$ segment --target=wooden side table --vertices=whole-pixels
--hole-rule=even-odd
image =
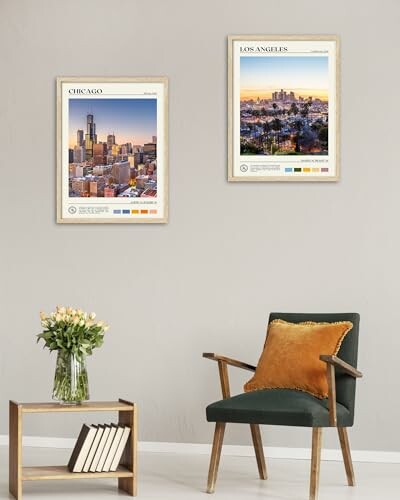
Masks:
[[[50,480],[118,478],[118,488],[133,496],[137,495],[137,404],[120,399],[115,402],[89,402],[74,406],[63,405],[55,403],[18,403],[10,400],[9,409],[9,492],[18,500],[22,499],[22,482],[27,481]],[[23,415],[28,413],[81,412],[104,412],[117,411],[119,424],[131,427],[131,433],[128,441],[119,468],[114,472],[78,473],[71,473],[66,466],[46,466],[22,467],[22,437]]]

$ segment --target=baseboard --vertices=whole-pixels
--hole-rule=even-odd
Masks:
[[[210,455],[211,451],[211,445],[203,444],[179,443],[157,442],[139,442],[139,451],[158,453],[202,454]],[[400,452],[353,450],[352,457],[354,462],[387,463],[400,463]],[[310,460],[311,450],[307,448],[269,447],[264,447],[265,456],[269,458]],[[238,445],[224,445],[222,449],[222,454],[228,456],[239,456],[254,457],[254,450],[252,446]],[[331,461],[342,461],[342,454],[340,449],[322,449],[322,460]]]
[[[162,442],[139,442],[138,446],[139,451],[157,453],[171,453],[201,455],[209,455],[211,451],[211,445],[206,444]],[[354,462],[385,463],[400,464],[400,452],[357,450],[353,450],[352,455]],[[42,437],[35,436],[25,436],[23,439],[23,445],[28,447],[63,448],[73,448],[76,439],[70,438]],[[264,447],[266,457],[270,458],[285,459],[310,459],[310,448]],[[236,445],[223,445],[222,454],[226,456],[254,456],[254,450],[252,446]],[[322,449],[322,460],[331,461],[342,461],[341,451],[337,449]],[[8,445],[8,435],[0,435],[0,445]]]

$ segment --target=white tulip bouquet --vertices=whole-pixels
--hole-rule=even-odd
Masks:
[[[57,306],[56,311],[49,314],[41,312],[40,316],[43,332],[37,335],[37,341],[43,340],[45,346],[51,351],[58,351],[56,370],[54,382],[53,398],[68,403],[78,403],[89,398],[87,370],[85,362],[86,356],[91,355],[94,349],[102,346],[105,332],[110,328],[102,321],[95,321],[96,314],[83,312],[82,310],[69,307]]]
[[[104,340],[104,333],[110,328],[102,321],[95,322],[96,314],[92,313],[88,314],[79,309],[75,310],[70,307],[57,306],[56,311],[48,315],[41,311],[40,318],[44,331],[37,335],[38,340],[43,339],[47,348],[51,351],[56,350],[62,350],[73,353],[78,358],[92,354],[93,349],[102,345]]]

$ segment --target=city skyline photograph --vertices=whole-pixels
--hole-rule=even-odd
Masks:
[[[77,130],[83,130],[86,134],[87,122],[87,115],[94,115],[96,123],[96,132],[98,142],[107,142],[107,136],[111,134],[115,135],[117,144],[133,143],[142,145],[152,141],[152,137],[157,135],[157,99],[145,99],[141,98],[137,99],[114,99],[102,98],[100,99],[69,99],[69,147],[72,148],[77,144]]]
[[[240,100],[263,99],[271,99],[273,93],[282,89],[293,92],[298,96],[305,98],[310,96],[328,101],[329,77],[328,56],[241,56],[240,61]]]
[[[328,155],[329,113],[329,69],[327,56],[241,56],[240,61],[240,155],[247,155]]]
[[[157,197],[157,99],[108,99],[73,99],[69,100],[69,187],[69,198],[85,197],[132,198],[148,197],[153,199]]]

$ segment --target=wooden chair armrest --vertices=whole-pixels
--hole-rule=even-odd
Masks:
[[[335,371],[338,369],[353,377],[357,378],[362,377],[362,373],[349,364],[345,362],[336,356],[332,355],[320,355],[320,360],[326,363],[328,388],[328,400],[329,420],[330,426],[337,426],[336,391]]]
[[[212,360],[217,361],[218,365],[220,380],[221,387],[223,398],[225,399],[230,397],[230,387],[228,373],[227,365],[229,365],[247,370],[254,372],[256,369],[256,367],[240,361],[213,353],[203,353],[203,357]]]
[[[202,357],[209,359],[228,364],[229,365],[233,366],[254,372],[257,368],[254,366],[241,361],[213,353],[203,353]]]
[[[363,376],[362,373],[355,368],[338,357],[333,355],[320,355],[320,360],[325,362],[328,364],[332,365],[347,374],[352,376],[356,378],[360,378]]]

